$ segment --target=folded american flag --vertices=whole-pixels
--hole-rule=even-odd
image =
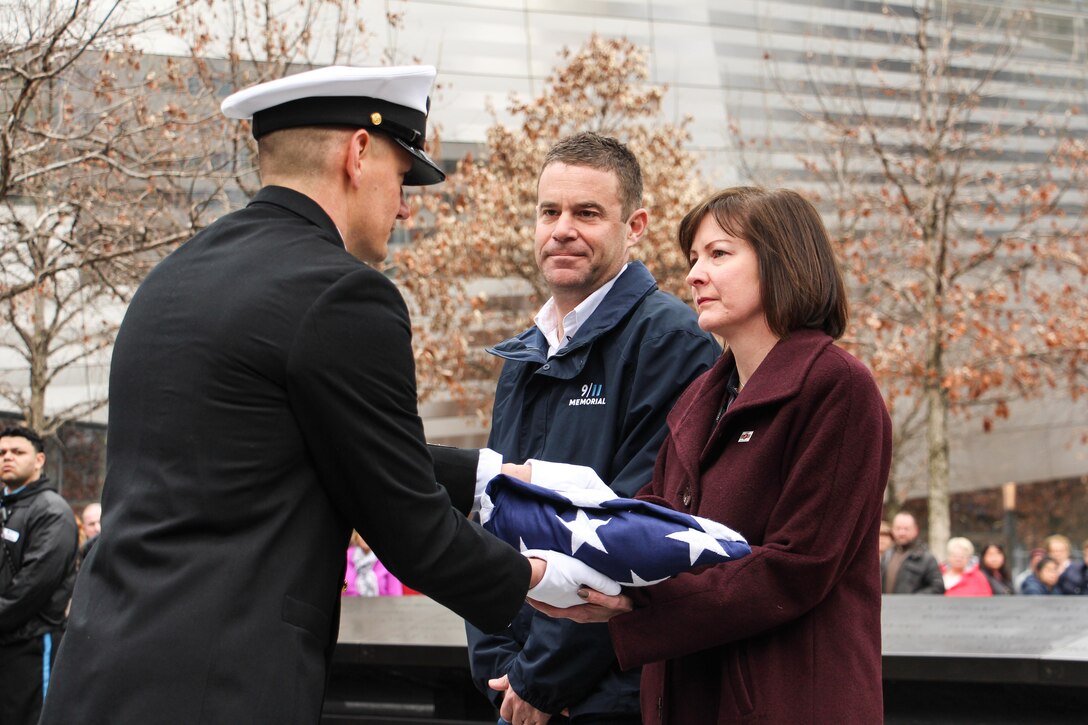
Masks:
[[[487,488],[493,507],[483,527],[518,549],[547,549],[570,555],[624,586],[649,586],[696,567],[741,558],[752,551],[740,534],[717,522],[679,512],[648,502],[616,497],[614,493],[597,489],[551,490],[500,474],[490,481]]]

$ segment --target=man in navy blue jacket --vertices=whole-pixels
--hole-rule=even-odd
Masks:
[[[647,229],[648,213],[642,206],[642,179],[637,159],[620,141],[587,132],[561,141],[546,156],[538,182],[535,258],[552,295],[535,318],[535,326],[488,351],[506,360],[497,387],[489,446],[507,461],[550,460],[589,466],[620,495],[629,496],[650,481],[656,455],[664,436],[666,415],[685,386],[715,362],[720,350],[713,338],[699,329],[694,312],[677,298],[660,290],[643,264],[629,260],[629,253]],[[552,716],[567,716],[572,723],[639,723],[638,671],[620,672],[606,627],[552,619],[526,605],[509,628],[491,636],[467,625],[473,680],[497,704],[505,721],[544,723]]]

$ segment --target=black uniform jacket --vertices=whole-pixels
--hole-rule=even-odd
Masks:
[[[529,562],[453,509],[448,491],[437,484],[418,415],[408,312],[393,283],[346,252],[333,221],[310,198],[285,188],[266,187],[246,209],[227,215],[189,241],[155,268],[135,295],[117,338],[112,365],[103,533],[79,573],[69,624],[47,697],[42,724],[105,723],[317,723],[337,626],[349,530],[355,527],[396,577],[488,631],[507,626],[519,608],[529,583]],[[470,504],[474,476],[465,476],[453,493],[463,510]]]

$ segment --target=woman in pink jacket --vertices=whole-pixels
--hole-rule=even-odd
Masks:
[[[891,427],[886,406],[868,369],[832,342],[843,334],[847,320],[847,298],[829,238],[816,210],[794,191],[743,187],[716,193],[687,214],[680,227],[679,243],[692,264],[687,280],[693,290],[701,327],[725,338],[727,350],[717,364],[689,387],[668,416],[668,435],[658,458],[653,480],[638,496],[721,522],[745,535],[754,552],[741,560],[706,567],[613,598],[585,589],[588,605],[546,612],[582,621],[607,621],[621,667],[642,666],[642,714],[645,723],[880,723],[882,719],[878,530],[891,453]]]

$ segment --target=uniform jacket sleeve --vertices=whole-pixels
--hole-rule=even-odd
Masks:
[[[78,536],[74,517],[66,507],[51,506],[40,515],[27,522],[26,530],[20,533],[27,539],[27,545],[24,549],[21,565],[0,597],[0,631],[11,631],[20,627],[43,609],[68,573],[74,559]]]
[[[612,618],[609,624],[619,661],[624,668],[683,656],[753,636],[795,620],[821,602],[835,586],[857,552],[858,545],[877,518],[890,454],[890,425],[884,403],[872,379],[861,366],[842,365],[824,373],[820,381],[802,392],[806,400],[785,456],[781,493],[771,512],[761,544],[740,561],[711,566],[632,593],[635,611]],[[663,495],[662,479],[672,452],[671,437],[658,461],[653,487],[644,493]],[[704,475],[702,489],[713,487],[715,482]]]
[[[624,402],[626,409],[622,434],[613,456],[615,474],[609,484],[620,495],[629,496],[649,482],[652,476],[654,463],[667,430],[666,421],[669,412],[686,385],[710,367],[721,353],[713,339],[685,330],[671,330],[642,340],[632,348],[634,359],[614,361],[630,368]],[[566,619],[553,619],[532,610],[528,634],[520,650],[509,641],[510,633],[504,632],[479,640],[472,650],[474,660],[478,651],[518,651],[506,670],[497,670],[487,674],[493,678],[508,673],[513,690],[539,710],[555,713],[584,699],[614,664],[615,658],[606,626],[578,624]],[[504,658],[495,658],[491,662],[505,666]]]
[[[466,449],[432,444],[428,444],[427,448],[432,458],[437,482],[446,490],[455,509],[466,515],[471,511],[475,494],[476,478],[480,455],[478,449]]]
[[[336,506],[372,547],[385,566],[403,583],[426,594],[485,631],[505,627],[519,610],[528,587],[531,569],[526,559],[454,510],[447,492],[437,483],[416,407],[415,375],[407,309],[393,284],[373,270],[365,269],[343,277],[317,299],[301,324],[288,361],[288,395],[323,485]]]

